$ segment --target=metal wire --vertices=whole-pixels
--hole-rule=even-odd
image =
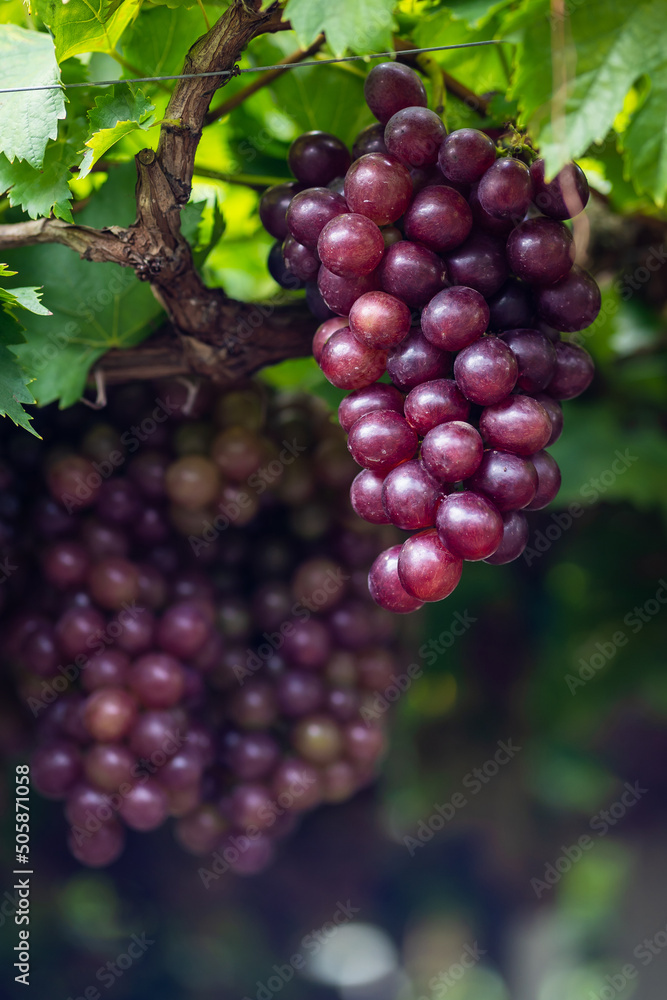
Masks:
[[[503,39],[487,40],[424,48],[409,49],[398,52],[391,51],[367,55],[355,55],[325,59],[312,60],[288,64],[284,63],[271,66],[248,67],[225,70],[173,75],[157,76],[101,81],[93,81],[0,89],[0,94],[21,93],[54,90],[64,90],[89,87],[103,88],[121,84],[154,82],[223,76],[234,76],[242,74],[264,72],[278,70],[285,71],[299,68],[325,65],[360,60],[365,60],[417,54],[488,45],[501,44]]]

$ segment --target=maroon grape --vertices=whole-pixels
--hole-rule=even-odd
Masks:
[[[489,167],[480,180],[477,193],[481,207],[491,216],[498,219],[520,221],[528,209],[533,192],[530,170],[521,161],[505,157],[499,159]]]
[[[312,346],[312,351],[315,361],[319,364],[324,345],[330,337],[335,331],[348,325],[347,317],[336,316],[326,320],[319,326],[314,336]]]
[[[372,113],[382,124],[386,124],[393,115],[402,109],[415,106],[427,107],[427,95],[423,84],[418,75],[413,70],[401,63],[395,62],[386,62],[376,65],[367,75],[364,85],[364,97]]]
[[[487,557],[484,561],[493,565],[502,565],[513,561],[521,555],[525,548],[528,540],[528,523],[526,517],[520,511],[514,510],[503,514],[503,525],[502,540],[492,555]]]
[[[378,410],[392,410],[403,415],[403,397],[396,387],[383,383],[376,383],[366,387],[353,391],[341,401],[338,411],[339,423],[346,433],[350,431],[354,423],[363,415]]]
[[[410,311],[404,302],[382,291],[373,291],[360,296],[351,307],[349,318],[349,326],[355,337],[363,344],[375,349],[387,349],[396,346],[402,342],[410,331],[411,317]]]
[[[343,327],[332,334],[323,347],[320,359],[320,367],[327,380],[337,387],[349,390],[360,389],[371,385],[385,372],[387,357],[386,352],[374,350],[359,341],[352,333],[349,327]]]
[[[500,338],[510,349],[517,359],[518,369],[517,387],[531,394],[543,390],[550,382],[554,374],[556,366],[556,352],[552,343],[540,331],[522,328],[509,330],[501,334]]]
[[[452,187],[433,185],[425,188],[415,196],[404,217],[404,231],[407,238],[440,253],[451,250],[460,245],[468,236],[472,227],[472,213],[464,197]]]
[[[380,288],[380,270],[370,274],[353,278],[344,278],[334,274],[322,264],[318,273],[318,288],[324,302],[333,312],[344,316],[348,316],[353,304],[361,295]]]
[[[489,498],[502,513],[511,510],[524,508],[532,501],[536,493],[538,480],[534,465],[526,457],[493,449],[485,452],[480,465],[476,472],[466,483],[466,488],[471,491],[480,493]]]
[[[556,361],[554,374],[547,387],[548,394],[557,399],[572,399],[584,392],[590,384],[594,376],[594,363],[589,353],[576,344],[565,342],[559,342],[555,344]]]
[[[312,131],[301,134],[293,141],[288,152],[288,166],[298,181],[309,186],[325,186],[336,177],[344,175],[351,162],[350,153],[342,141],[329,133],[318,131]]]
[[[510,277],[503,287],[489,299],[488,304],[490,314],[489,329],[495,332],[523,328],[530,328],[534,314],[534,306],[530,289],[527,285],[516,278]]]
[[[469,478],[475,471],[481,462],[484,448],[481,436],[473,426],[463,421],[450,421],[439,425],[428,431],[422,442],[422,458],[425,468],[438,482],[453,483]]]
[[[368,580],[369,590],[372,598],[379,606],[393,612],[403,614],[417,610],[424,605],[422,601],[408,593],[399,578],[398,571],[398,561],[402,546],[394,545],[379,555],[370,570]]]
[[[568,332],[577,332],[591,325],[598,316],[601,305],[601,297],[599,287],[589,273],[575,265],[564,279],[552,286],[536,289],[536,301],[539,317],[558,330]]]
[[[467,420],[470,410],[470,404],[461,392],[455,381],[450,379],[436,379],[421,383],[410,391],[405,400],[405,417],[410,426],[422,436],[437,425],[452,420]]]
[[[545,164],[543,159],[536,159],[531,166],[530,171],[534,189],[533,201],[543,214],[557,220],[565,220],[573,218],[583,210],[589,200],[589,186],[583,170],[574,162],[567,164],[550,183],[545,183]]]
[[[503,524],[501,515],[493,504],[485,497],[472,492],[452,493],[444,499],[439,508],[436,521],[436,527],[440,540],[451,552],[468,561],[477,561],[488,557],[496,550],[502,539]]]
[[[287,212],[287,225],[289,232],[298,242],[310,248],[316,248],[319,236],[325,225],[338,215],[347,212],[347,206],[344,198],[324,187],[314,187],[296,194],[290,203]]]
[[[511,395],[497,403],[487,407],[482,412],[479,422],[479,430],[486,444],[500,450],[525,456],[529,456],[545,447],[551,435],[551,423],[545,409],[533,398],[523,395]]]
[[[392,522],[387,514],[382,503],[382,489],[385,478],[383,474],[364,468],[355,478],[350,488],[350,500],[355,513],[364,520],[376,524],[387,524]]]
[[[541,450],[531,456],[531,460],[536,470],[538,481],[536,494],[532,501],[526,505],[526,510],[541,510],[554,500],[560,488],[561,482],[561,474],[558,464],[548,452]]]
[[[480,231],[473,231],[464,243],[446,256],[448,278],[453,285],[467,286],[476,290],[487,299],[501,288],[508,276],[509,272],[503,245],[494,237]]]
[[[492,139],[482,131],[470,128],[463,128],[454,131],[445,137],[439,151],[438,164],[445,177],[450,180],[461,183],[472,183],[478,180],[494,162],[496,157],[495,145]]]
[[[548,446],[556,442],[559,438],[562,432],[563,424],[563,414],[562,409],[558,402],[549,395],[545,393],[537,393],[534,397],[545,409],[551,422],[552,428],[552,432],[547,445]]]
[[[316,251],[298,242],[292,235],[288,234],[282,245],[282,254],[286,268],[294,274],[299,280],[306,281],[316,280],[320,264]]]
[[[301,189],[301,185],[295,182],[287,182],[268,188],[263,194],[259,203],[259,215],[263,226],[275,239],[282,240],[287,236],[289,231],[286,219],[287,210],[293,198]]]
[[[462,561],[460,557],[452,553],[442,542],[436,530],[432,528],[410,537],[401,547],[397,563],[399,579],[408,594],[423,602],[439,601],[450,595],[460,580],[462,569]]]
[[[438,115],[424,107],[409,106],[395,113],[386,124],[385,133],[385,142],[388,152],[408,166],[418,167],[436,163],[440,146],[446,134],[444,124]]]
[[[400,299],[410,307],[421,308],[444,287],[447,274],[444,262],[433,252],[424,247],[402,239],[388,248],[379,269],[379,278],[384,291]]]
[[[512,391],[518,376],[518,366],[516,358],[508,347],[496,337],[487,336],[462,349],[454,361],[454,375],[457,383],[464,396],[473,402],[482,405],[490,405],[500,401]]]
[[[507,244],[508,260],[513,273],[530,284],[545,285],[554,284],[566,276],[571,269],[575,256],[574,240],[569,230],[560,222],[545,218],[533,218],[520,223],[510,234]]]
[[[475,341],[485,332],[489,321],[489,307],[481,294],[470,287],[454,286],[445,289],[433,297],[422,313],[421,325],[424,336],[439,348],[449,351],[458,351]]]
[[[376,123],[367,126],[359,132],[354,141],[352,149],[352,157],[355,161],[365,155],[373,153],[379,153],[386,154],[386,147],[384,141],[384,127],[382,123]]]
[[[81,758],[78,748],[72,743],[62,740],[41,747],[34,753],[31,763],[31,778],[32,782],[39,792],[47,797],[57,799],[64,798],[79,778],[81,771]]]
[[[347,173],[345,179],[345,199],[351,212],[358,213],[367,217],[380,227],[396,221],[403,215],[409,206],[413,191],[413,185],[407,168],[396,158],[386,153],[375,152],[365,155],[356,160]]]
[[[424,337],[418,328],[413,328],[410,334],[395,348],[388,353],[386,367],[388,373],[394,385],[403,390],[408,390],[425,382],[449,375],[451,371],[451,355],[437,347]]]
[[[423,461],[413,459],[401,464],[389,472],[383,482],[381,496],[382,504],[391,523],[404,530],[415,530],[429,527],[435,524],[435,515],[442,493],[439,483],[428,471]]]
[[[319,236],[317,246],[318,255],[324,266],[338,276],[346,278],[354,278],[368,275],[378,267],[384,254],[384,241],[378,226],[363,214],[347,213],[334,218],[324,226]]]

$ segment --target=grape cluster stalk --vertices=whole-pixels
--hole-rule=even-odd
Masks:
[[[277,839],[289,832],[304,812],[323,802],[340,802],[371,781],[385,745],[384,718],[366,716],[363,709],[390,685],[398,664],[386,647],[394,632],[394,618],[371,603],[365,586],[368,569],[384,542],[357,520],[346,497],[355,471],[342,433],[316,398],[272,393],[252,383],[220,394],[203,382],[196,393],[176,383],[124,387],[113,392],[105,412],[47,410],[38,417],[43,444],[12,433],[0,444],[0,545],[14,570],[0,592],[0,655],[4,684],[10,675],[32,730],[31,780],[42,795],[63,802],[71,851],[84,866],[107,866],[121,854],[128,830],[148,832],[174,817],[176,837],[187,851],[206,856],[218,850],[241,875],[259,871],[271,860]]]
[[[520,557],[528,541],[526,511],[542,509],[557,496],[561,472],[547,449],[563,431],[562,401],[576,397],[588,387],[595,373],[592,358],[582,347],[560,336],[587,328],[600,313],[600,292],[593,277],[575,264],[575,244],[567,221],[584,210],[590,192],[580,166],[569,162],[551,182],[546,180],[544,162],[524,147],[501,151],[487,133],[469,127],[447,133],[439,116],[427,108],[427,95],[419,76],[403,64],[387,63],[376,66],[366,78],[365,99],[377,122],[360,132],[350,153],[339,139],[322,131],[302,134],[291,146],[287,160],[296,180],[272,187],[261,197],[260,218],[276,241],[269,256],[271,274],[286,287],[304,286],[311,311],[321,322],[313,339],[313,354],[328,382],[350,393],[340,404],[339,417],[353,458],[362,469],[351,486],[351,502],[358,516],[374,525],[392,524],[412,535],[379,555],[369,572],[369,593],[382,608],[404,614],[448,596],[458,584],[464,560],[504,564]]]

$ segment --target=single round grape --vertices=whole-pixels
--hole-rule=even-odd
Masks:
[[[292,622],[292,628],[285,632],[283,652],[287,660],[295,666],[307,669],[318,669],[326,663],[331,651],[331,641],[328,629],[324,623],[314,618],[307,620]],[[305,606],[305,601],[301,601],[301,606]]]
[[[348,325],[347,317],[342,317],[334,316],[320,324],[313,338],[312,349],[313,356],[318,366],[320,361],[322,352],[324,345],[330,337],[335,331]]]
[[[326,379],[339,388],[350,390],[360,389],[369,386],[377,380],[385,371],[387,358],[386,352],[374,350],[358,341],[347,326],[334,332],[324,345],[320,360],[320,367]]]
[[[20,647],[20,660],[25,669],[38,675],[46,677],[56,675],[59,662],[59,651],[54,628],[46,622],[42,626],[38,627],[27,636]]]
[[[166,820],[168,813],[168,803],[166,794],[157,781],[149,777],[144,783],[135,785],[123,798],[118,812],[126,825],[132,829],[144,832],[155,829],[161,825]]]
[[[169,535],[169,521],[163,510],[157,507],[144,507],[132,528],[136,540],[143,545],[155,545],[166,541]]]
[[[322,265],[318,273],[317,286],[324,302],[334,313],[344,316],[348,316],[353,304],[361,295],[380,288],[380,277],[379,270],[370,274],[353,278],[344,278],[334,274]]]
[[[472,183],[478,180],[495,161],[496,155],[495,145],[492,139],[482,131],[471,128],[462,128],[452,132],[445,137],[439,151],[438,160],[439,168],[448,180],[463,183]]]
[[[423,602],[408,593],[399,579],[398,570],[398,561],[402,546],[395,545],[380,554],[374,562],[369,573],[368,580],[369,591],[372,598],[379,606],[395,613],[409,613],[423,607]]]
[[[424,336],[437,347],[449,351],[458,351],[477,340],[486,331],[489,320],[489,308],[483,296],[472,288],[461,286],[454,286],[445,289],[433,297],[422,313],[421,326]]]
[[[348,756],[360,766],[374,764],[383,754],[385,750],[385,740],[383,731],[379,726],[368,725],[363,722],[354,721],[348,724],[345,730],[346,751]],[[418,607],[423,606],[420,601]]]
[[[319,613],[331,610],[343,597],[346,589],[341,577],[339,564],[332,559],[322,556],[309,559],[301,563],[292,579],[292,594],[295,599],[305,603],[304,598],[316,606]],[[345,458],[350,461],[348,453]]]
[[[331,803],[343,802],[352,796],[358,785],[358,777],[354,767],[348,760],[338,760],[324,766],[321,770],[322,790],[322,797],[324,802]]]
[[[48,469],[46,475],[47,486],[54,500],[71,511],[90,506],[96,502],[102,483],[101,477],[89,460],[77,455],[66,455],[53,463]]]
[[[185,675],[181,664],[175,658],[164,653],[150,653],[140,658],[133,664],[129,677],[129,686],[140,702],[147,708],[167,708],[177,704],[182,698],[185,687]]]
[[[311,281],[316,280],[320,264],[316,251],[298,242],[290,233],[283,242],[281,251],[285,266],[299,281]],[[285,287],[283,281],[279,283]]]
[[[83,834],[73,830],[68,833],[68,847],[75,859],[85,866],[94,868],[105,867],[113,863],[123,852],[125,841],[125,835],[122,825],[116,822],[104,823],[97,829],[92,832],[86,830]]]
[[[601,297],[598,285],[590,274],[575,265],[564,279],[552,286],[536,289],[536,301],[538,314],[545,321],[558,330],[568,332],[577,332],[591,325],[598,316],[601,305]]]
[[[174,831],[175,836],[179,843],[185,850],[194,855],[201,856],[212,853],[219,843],[226,826],[225,822],[215,807],[209,803],[203,803],[190,813],[177,821]]]
[[[440,146],[446,134],[444,125],[439,116],[425,107],[409,106],[395,113],[386,124],[385,133],[385,144],[389,153],[408,166],[419,167],[436,163]]]
[[[129,550],[129,542],[128,537],[121,527],[104,523],[92,518],[84,522],[81,529],[81,540],[91,557],[96,560],[108,555],[119,556],[126,556]]]
[[[572,399],[584,392],[590,384],[594,376],[594,363],[589,353],[578,345],[566,342],[559,342],[555,345],[556,360],[555,371],[547,387],[548,394],[557,399]]]
[[[131,524],[136,521],[140,511],[141,503],[139,491],[132,481],[121,479],[112,479],[102,483],[96,505],[97,513],[101,519],[116,524]]]
[[[348,278],[354,278],[368,275],[378,267],[384,254],[384,240],[378,226],[364,215],[352,213],[338,215],[324,226],[318,239],[317,248],[318,255],[324,266],[338,276]]]
[[[418,309],[426,305],[443,287],[446,281],[447,273],[444,262],[432,251],[406,240],[402,240],[387,248],[378,272],[380,282],[383,290],[401,300],[411,307]]]
[[[297,812],[311,809],[321,801],[321,782],[318,769],[312,764],[300,758],[285,758],[278,766],[272,778],[271,789],[276,801],[281,809],[286,809],[292,812]]]
[[[277,710],[275,695],[273,685],[264,680],[258,679],[253,679],[245,682],[242,688],[235,693],[231,698],[228,705],[228,713],[231,720],[242,729],[265,729],[272,725],[276,718]]]
[[[295,182],[286,182],[269,188],[263,193],[259,203],[259,215],[263,226],[276,240],[283,240],[288,234],[288,228],[286,218],[287,210],[293,198],[301,189],[301,185]]]
[[[167,469],[165,485],[167,495],[175,503],[192,510],[201,509],[214,501],[220,489],[220,477],[217,467],[211,460],[200,455],[191,454],[181,458],[171,464]]]
[[[530,328],[534,315],[534,307],[530,287],[516,278],[510,277],[500,290],[489,299],[488,304],[490,313],[489,330],[496,332],[517,329]]]
[[[351,307],[349,318],[349,326],[356,339],[367,346],[376,349],[386,349],[394,347],[401,343],[409,333],[411,322],[411,312],[403,301],[382,291],[373,291],[360,296]]]
[[[136,656],[146,651],[153,645],[155,633],[155,620],[152,614],[144,609],[140,616],[127,616],[123,623],[123,629],[116,639],[116,645],[122,650],[132,656]]]
[[[423,383],[449,375],[451,371],[451,355],[437,347],[424,337],[418,328],[414,328],[399,346],[390,351],[387,358],[386,369],[394,385],[403,390],[409,390]]]
[[[220,471],[222,475],[238,482],[245,481],[260,468],[265,457],[263,443],[256,433],[242,426],[234,426],[223,430],[214,438],[211,449],[211,458]]]
[[[89,692],[106,687],[122,687],[126,682],[130,665],[130,661],[126,654],[119,650],[113,649],[106,649],[95,653],[89,658],[81,675],[82,684],[85,690]]]
[[[365,647],[374,640],[375,634],[372,621],[369,617],[369,611],[367,603],[359,600],[348,599],[339,605],[330,616],[328,624],[335,644],[344,649],[357,650]],[[364,564],[368,563],[368,559],[364,557]],[[373,551],[377,551],[376,546]]]
[[[418,443],[417,435],[400,414],[389,410],[381,410],[368,413],[358,419],[351,428],[348,438],[348,448],[354,459],[361,466],[379,473],[385,473],[413,456],[417,449]]]
[[[364,520],[376,524],[387,524],[392,522],[385,511],[382,501],[382,488],[384,481],[384,475],[364,468],[355,478],[350,489],[350,500],[355,513]]]
[[[345,178],[345,199],[351,212],[358,213],[367,217],[379,226],[395,222],[404,214],[410,204],[413,192],[413,184],[407,168],[396,158],[386,153],[375,152],[362,156],[353,163]]]
[[[71,529],[71,517],[64,508],[49,497],[43,497],[36,502],[32,515],[35,528],[39,535],[49,539],[56,538],[69,533]]]
[[[466,489],[487,496],[501,513],[511,510],[524,508],[532,501],[536,493],[538,481],[536,470],[531,461],[522,456],[493,449],[485,452],[480,466],[476,472],[466,483]]]
[[[410,537],[401,547],[398,562],[398,575],[403,586],[410,595],[423,602],[432,602],[441,600],[450,595],[460,580],[462,569],[462,559],[453,553],[442,543],[434,527]]]
[[[558,221],[542,217],[522,221],[510,234],[507,243],[507,255],[510,266],[515,275],[531,284],[542,285],[551,285],[563,279],[571,269],[575,256],[574,238],[568,228]]]
[[[347,722],[359,716],[360,700],[357,692],[348,687],[330,688],[327,695],[326,702],[326,710],[339,722]]]
[[[561,435],[563,426],[563,415],[562,408],[557,401],[545,393],[537,393],[534,397],[545,409],[550,419],[552,427],[552,431],[547,447],[557,441]]]
[[[211,630],[211,622],[198,602],[190,601],[182,601],[171,605],[165,612],[158,625],[157,632],[157,641],[162,650],[178,658],[187,659],[197,654],[209,637]]]
[[[497,549],[501,542],[503,533],[503,523],[501,514],[488,499],[473,492],[465,491],[451,494],[444,499],[438,511],[436,522],[436,527],[440,540],[451,552],[468,561],[477,561],[488,557]]]
[[[343,739],[340,729],[334,720],[325,715],[305,716],[295,725],[291,735],[293,746],[297,753],[306,760],[319,765],[330,763],[340,757],[343,747]]]
[[[306,294],[305,299],[307,307],[315,318],[321,322],[333,317],[335,312],[327,306],[323,298],[318,286],[320,274],[323,268],[319,268],[317,281],[306,282],[305,287]],[[331,274],[332,279],[337,282],[344,281]]]
[[[543,214],[553,219],[562,220],[573,218],[583,210],[589,199],[589,186],[583,170],[574,162],[567,164],[548,185],[545,181],[545,160],[538,159],[531,164],[530,172],[534,190],[533,201]]]
[[[509,563],[519,557],[526,547],[529,532],[527,519],[524,514],[515,510],[503,514],[503,536],[500,544],[492,555],[483,560],[493,565],[501,565]]]
[[[461,392],[455,381],[451,379],[437,379],[424,382],[411,390],[406,397],[404,406],[406,422],[422,437],[434,427],[451,420],[466,421],[470,411],[470,404]]]
[[[522,395],[510,395],[499,402],[485,408],[480,415],[479,430],[486,444],[499,450],[526,456],[530,456],[545,447],[551,435],[551,423],[545,409],[533,397]]]
[[[352,149],[352,154],[353,162],[365,155],[375,153],[387,154],[386,147],[384,141],[384,126],[380,122],[367,126],[359,132],[354,141]]]
[[[112,610],[121,609],[126,604],[131,604],[137,599],[139,591],[138,584],[138,574],[135,566],[126,559],[109,556],[93,565],[88,574],[88,585],[91,596],[96,603],[106,609]]]
[[[68,540],[56,542],[45,551],[42,563],[42,567],[45,578],[56,587],[60,588],[80,585],[85,580],[89,565],[88,555],[84,546],[75,541]]]
[[[104,791],[111,792],[117,791],[122,784],[131,781],[133,769],[137,760],[126,746],[116,743],[99,743],[94,745],[88,750],[84,762],[84,767],[86,778],[91,784]]]
[[[30,774],[32,783],[43,796],[56,799],[64,798],[77,781],[81,773],[81,756],[75,744],[62,740],[38,748],[33,754],[30,765]]]
[[[322,131],[310,131],[302,134],[295,139],[290,146],[287,159],[289,168],[298,181],[309,186],[325,186],[336,177],[344,175],[351,163],[350,153],[342,141],[335,136]]]
[[[519,221],[523,218],[530,204],[533,192],[533,188],[530,171],[526,165],[519,160],[502,157],[490,166],[479,181],[477,193],[481,207],[490,215],[496,219]]]
[[[264,778],[271,773],[280,760],[280,747],[276,740],[267,733],[259,732],[237,734],[238,738],[226,754],[226,762],[237,777],[244,781],[253,781]]]
[[[452,284],[473,288],[487,298],[499,290],[507,279],[509,272],[503,245],[491,235],[478,231],[473,231],[466,241],[446,256],[447,273]]]
[[[432,185],[426,187],[415,196],[404,218],[404,231],[407,238],[439,253],[451,250],[463,243],[470,233],[472,226],[472,213],[465,198],[454,188],[442,185]]]
[[[183,714],[177,709],[169,710],[147,710],[138,715],[129,735],[129,748],[137,757],[151,759],[155,754],[155,764],[160,759],[159,754],[165,754],[179,745],[183,738]]]
[[[512,391],[518,376],[518,366],[516,358],[508,347],[496,337],[487,336],[475,342],[464,349],[457,355],[454,364],[454,375],[457,383],[464,396],[476,404],[488,406],[500,401]]]
[[[392,410],[400,414],[403,414],[403,396],[396,387],[383,383],[376,383],[369,386],[353,391],[341,401],[338,410],[338,418],[341,426],[348,434],[355,422],[363,415],[378,410]]]
[[[171,754],[156,774],[157,779],[162,787],[170,793],[177,792],[184,792],[190,789],[198,789],[201,780],[203,768],[203,761],[195,747],[186,746]],[[200,796],[196,793],[195,804],[199,802]],[[172,811],[171,815],[178,815]]]
[[[123,739],[130,731],[135,722],[137,714],[137,705],[135,697],[123,688],[105,687],[92,692],[86,699],[83,709],[83,720],[86,728],[92,738],[100,742],[116,742]]]
[[[441,424],[428,431],[422,442],[422,460],[426,469],[435,480],[444,483],[452,483],[461,481],[470,477],[480,465],[484,449],[482,438],[476,429],[465,421],[450,421]]]
[[[321,678],[315,674],[301,670],[289,669],[277,679],[275,693],[277,701],[281,714],[290,717],[298,717],[317,711],[324,705],[325,691]]]
[[[440,485],[427,470],[423,461],[413,459],[403,463],[389,472],[384,480],[381,496],[384,509],[391,523],[404,530],[414,530],[430,527],[435,524],[435,517],[438,503],[442,495]]]
[[[518,369],[517,387],[531,394],[542,390],[550,383],[556,368],[556,352],[552,343],[539,331],[532,329],[519,329],[509,330],[500,335],[500,339],[508,346],[517,359]]]
[[[384,62],[376,65],[367,75],[364,85],[364,97],[372,113],[384,126],[394,114],[403,109],[418,106],[427,108],[427,95],[422,81],[413,70],[401,63],[395,62]]]
[[[89,820],[93,819],[103,824],[116,821],[109,815],[110,807],[108,797],[102,789],[94,787],[87,783],[80,781],[68,792],[64,812],[67,822],[72,826],[85,828],[91,825]]]
[[[495,218],[487,213],[481,205],[479,200],[478,191],[478,184],[473,184],[467,199],[472,212],[474,228],[486,234],[500,238],[502,238],[505,242],[515,223],[513,220]]]
[[[541,510],[554,500],[561,486],[561,474],[558,464],[548,452],[542,450],[530,456],[537,473],[538,481],[536,494],[532,501],[526,506],[525,510]]]
[[[81,654],[88,654],[94,647],[105,629],[106,623],[104,618],[98,611],[91,607],[73,607],[63,613],[56,625],[56,634],[59,645],[64,655],[72,659]]]
[[[325,225],[335,217],[347,211],[347,205],[344,198],[325,187],[314,187],[297,193],[290,203],[287,212],[287,228],[296,241],[310,248],[315,249],[321,232]]]

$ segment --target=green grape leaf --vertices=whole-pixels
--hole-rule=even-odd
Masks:
[[[86,151],[82,160],[79,179],[86,177],[94,165],[104,153],[123,137],[137,130],[146,130],[154,124],[154,107],[141,91],[133,92],[129,86],[121,85],[114,88],[113,92],[96,99],[94,108],[88,114],[92,132],[85,142]]]
[[[648,0],[644,3],[622,0],[612,5],[605,0],[590,0],[571,9],[566,31],[556,21],[552,32],[548,0],[530,0],[504,22],[504,38],[513,35],[520,42],[510,97],[517,99],[524,119],[545,157],[548,174],[553,175],[567,161],[584,153],[591,143],[602,141],[622,108],[629,89],[640,76],[662,62],[664,48],[662,40],[667,32],[667,6],[660,0]],[[563,117],[553,112],[559,108],[552,98],[553,78],[544,68],[552,65],[552,46],[563,30],[566,38],[562,52],[555,51],[556,66],[561,65],[568,78]]]
[[[365,53],[392,50],[392,33],[395,26],[393,11],[395,0],[342,0],[336,5],[327,0],[287,0],[286,16],[291,22],[300,44],[304,47],[310,45],[318,34],[324,32],[329,45],[336,55],[342,55],[348,50],[357,53]]]
[[[70,206],[72,195],[68,182],[72,175],[70,168],[80,161],[79,151],[85,131],[76,121],[61,125],[59,139],[47,146],[42,167],[38,170],[25,161],[10,163],[4,155],[0,154],[0,189],[8,192],[10,205],[19,206],[32,218],[55,216],[69,222],[73,221]]]
[[[665,113],[667,102],[667,61],[663,61],[651,74],[649,91],[644,101],[632,116],[630,123],[620,138],[620,148],[624,155],[626,172],[638,193],[648,193],[660,207],[664,206],[667,194],[667,117]]]
[[[98,52],[113,53],[124,31],[136,16],[141,6],[141,0],[70,0],[66,3],[61,0],[37,0],[37,10],[44,21],[53,31],[55,38],[56,55],[59,62],[79,53]]]
[[[35,400],[27,387],[33,382],[32,378],[23,371],[15,355],[3,343],[4,339],[1,319],[0,322],[0,416],[9,418],[17,425],[22,427],[34,435],[38,437],[30,422],[32,418],[25,410],[22,404],[34,404]]]
[[[0,288],[0,301],[5,312],[13,307],[19,307],[38,315],[48,316],[53,314],[41,303],[42,289],[33,286],[8,289]],[[0,276],[9,276],[17,272],[4,271],[0,272]]]
[[[10,161],[23,160],[35,168],[41,167],[48,140],[58,138],[58,120],[65,117],[65,98],[62,89],[0,95],[0,118],[2,122],[0,133],[0,150]],[[0,25],[0,88],[50,86],[60,82],[53,41],[48,34],[22,28],[12,24]]]

